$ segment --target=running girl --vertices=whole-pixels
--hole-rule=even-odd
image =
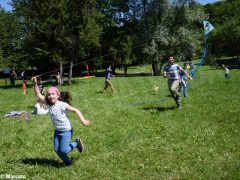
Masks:
[[[73,133],[72,126],[70,121],[68,117],[68,111],[76,113],[76,114],[80,120],[83,125],[86,126],[90,125],[90,121],[86,120],[83,116],[81,112],[77,109],[71,106],[67,103],[66,104],[67,99],[61,99],[61,94],[59,90],[55,87],[52,87],[48,89],[46,97],[44,97],[41,93],[37,84],[37,80],[35,76],[32,79],[35,93],[38,98],[40,102],[47,104],[49,108],[49,113],[53,123],[55,129],[54,136],[54,149],[57,154],[63,161],[66,166],[68,166],[72,164],[72,162],[67,155],[69,153],[74,149],[76,148],[80,151],[78,152],[82,152],[84,151],[84,147],[82,143],[81,142],[80,138],[78,138],[73,142],[70,143]]]

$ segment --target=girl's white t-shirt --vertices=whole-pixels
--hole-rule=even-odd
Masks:
[[[50,106],[49,107],[49,113],[51,117],[53,124],[55,128],[55,130],[62,131],[68,131],[72,129],[72,126],[70,121],[68,117],[68,113],[66,109],[67,106],[70,106],[66,103],[61,101],[57,101],[54,105]]]

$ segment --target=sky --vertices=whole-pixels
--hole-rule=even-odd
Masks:
[[[10,5],[8,3],[11,1],[9,0],[0,0],[0,4],[2,8],[3,7],[6,11],[11,11],[12,9]]]
[[[7,11],[11,11],[12,9],[10,5],[8,3],[11,1],[9,0],[0,0],[0,5]],[[204,5],[209,3],[213,3],[218,1],[220,0],[197,0],[199,3]]]
[[[221,0],[197,0],[199,3],[204,5],[210,3],[212,3],[220,1]]]

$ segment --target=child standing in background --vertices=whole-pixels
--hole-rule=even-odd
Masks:
[[[27,91],[27,84],[26,80],[23,80],[22,88],[23,90],[23,94],[26,95]]]
[[[187,97],[187,76],[186,78],[187,68],[188,64],[186,63],[184,63],[184,66],[183,71],[180,71],[180,78],[181,84],[181,88],[183,91],[184,98],[185,97]]]
[[[62,84],[62,79],[60,73],[58,72],[56,76],[57,82],[57,83],[60,87]]]
[[[48,110],[46,105],[41,103],[39,100],[38,100],[34,107],[36,109],[31,113],[34,115],[44,115],[48,113]]]
[[[106,92],[107,88],[110,87],[112,94],[114,92],[113,87],[111,80],[112,76],[113,78],[114,76],[115,75],[111,74],[111,65],[106,69],[105,78],[105,86],[103,90],[103,92]]]
[[[223,63],[222,65],[225,70],[225,77],[226,79],[230,78],[229,74],[229,70]]]
[[[44,89],[45,91],[44,86],[42,82],[40,77],[35,78],[37,79],[37,85],[41,94],[44,95]]]
[[[194,65],[192,61],[191,61],[189,65],[190,67],[190,74],[192,78],[194,75]]]

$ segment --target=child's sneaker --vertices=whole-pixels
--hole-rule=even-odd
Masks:
[[[80,138],[78,137],[75,141],[77,144],[77,148],[80,153],[82,153],[84,151],[84,147],[83,143],[82,143]]]
[[[177,105],[178,109],[181,109],[182,108],[181,104],[179,104]]]
[[[67,166],[71,166],[72,164],[71,160],[70,162],[64,162],[64,165]]]

